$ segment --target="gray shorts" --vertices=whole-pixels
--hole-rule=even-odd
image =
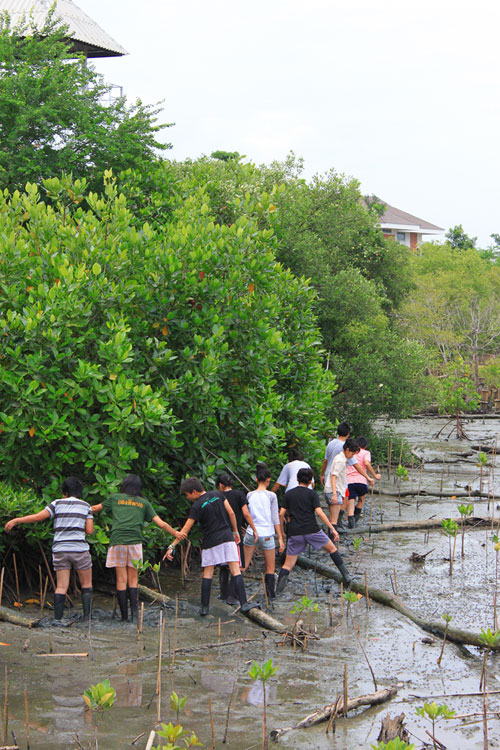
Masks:
[[[52,555],[52,562],[55,571],[74,568],[76,570],[86,570],[92,568],[92,562],[90,553],[88,550],[83,552],[73,552],[69,551],[53,552]]]
[[[315,549],[319,549],[328,544],[330,540],[323,530],[319,530],[311,534],[290,536],[288,539],[287,550],[287,554],[293,556],[301,554],[306,548],[308,543]]]
[[[275,549],[275,539],[274,535],[266,536],[259,536],[256,543],[254,536],[248,533],[247,531],[243,540],[243,546],[257,546],[257,549],[266,550],[271,550]]]
[[[329,506],[336,505],[342,505],[343,503],[343,499],[342,494],[337,492],[337,500],[336,504],[333,500],[333,493],[331,492],[324,492],[324,494],[326,501]]]

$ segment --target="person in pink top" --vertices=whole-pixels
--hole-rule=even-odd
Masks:
[[[368,486],[365,477],[358,472],[354,466],[347,466],[347,477],[349,497],[348,498],[348,524],[349,528],[353,528],[356,524],[361,516],[364,500],[368,490]],[[356,461],[364,470],[366,474],[370,473],[377,481],[381,478],[380,474],[375,473],[371,464],[371,455],[369,450],[367,450],[367,440],[363,437],[357,437],[356,441],[360,448],[359,452],[356,455]]]

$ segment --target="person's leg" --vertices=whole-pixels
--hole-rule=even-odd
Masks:
[[[199,612],[200,616],[206,616],[209,611],[210,597],[212,580],[214,572],[214,565],[210,565],[203,568],[203,574],[201,592],[201,604]]]
[[[127,583],[128,579],[127,570],[127,565],[123,566],[119,566],[115,567],[116,579],[117,598],[122,620],[127,622],[128,618]]]
[[[132,621],[135,621],[137,616],[138,600],[138,570],[130,565],[127,565],[127,575],[128,597],[130,604],[131,617]]]
[[[282,593],[287,583],[289,574],[295,565],[298,557],[298,555],[292,555],[287,553],[284,564],[280,570],[276,590],[277,594]]]
[[[224,601],[227,599],[229,592],[229,569],[227,565],[222,565],[219,569],[219,596],[218,598]]]
[[[56,588],[54,596],[54,620],[61,620],[63,616],[67,590],[69,586],[71,568],[66,568],[64,569],[56,570]]]
[[[263,553],[265,561],[266,570],[265,577],[265,587],[268,599],[272,599],[275,598],[275,577],[276,555],[274,544],[274,537],[273,540],[273,549],[263,549]]]
[[[245,552],[244,566],[241,571],[242,573],[246,571],[252,559],[256,546],[254,545],[250,546],[248,545],[244,545],[244,554]]]
[[[84,569],[77,569],[77,574],[80,582],[83,614],[83,620],[86,621],[91,615],[93,591],[92,584],[92,567]]]
[[[350,584],[352,579],[343,561],[342,557],[335,546],[332,541],[329,541],[327,545],[326,543],[323,548],[329,553],[332,560],[338,569],[342,576],[344,582],[348,587]]]
[[[235,592],[240,603],[240,607],[243,612],[247,611],[257,605],[253,605],[247,602],[246,590],[240,568],[238,563],[234,562],[228,562],[229,569],[231,574]]]
[[[364,502],[366,495],[360,495],[357,502],[354,510],[354,514],[355,524],[359,521],[361,515]]]

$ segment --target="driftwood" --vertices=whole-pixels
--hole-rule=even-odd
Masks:
[[[392,718],[388,713],[382,720],[381,729],[377,738],[377,741],[387,743],[393,740],[397,737],[405,742],[409,743],[409,734],[404,725],[405,714],[401,712],[401,714]]]
[[[180,647],[174,649],[175,653],[185,653],[204,650],[223,647],[233,645],[245,643],[258,642],[262,643],[262,638],[238,638],[227,641],[203,645],[192,647]]]
[[[486,498],[491,497],[491,493],[482,492],[478,490],[465,491],[428,491],[421,489],[420,492],[416,489],[403,490],[399,492],[381,489],[381,496],[400,497],[413,497],[424,498],[428,497],[451,498]]]
[[[339,528],[339,534],[354,534],[367,533],[371,534],[389,531],[414,530],[424,530],[442,527],[442,519],[436,518],[417,521],[396,521],[384,524],[359,524],[352,529],[348,528]],[[491,526],[495,519],[484,517],[470,517],[465,519],[459,518],[451,519],[460,526],[463,520],[464,528],[475,528]]]
[[[365,596],[367,591],[370,599],[392,608],[412,621],[424,630],[438,636],[443,637],[447,625],[447,639],[458,644],[465,644],[480,647],[484,647],[479,634],[455,628],[448,623],[427,620],[406,606],[400,598],[388,591],[368,586],[364,582],[351,581],[350,589]],[[307,569],[312,569],[323,576],[336,580],[339,584],[343,579],[338,572],[325,564],[318,562],[299,554],[297,562],[300,566]],[[488,647],[492,650],[500,651],[500,643],[495,646]]]
[[[37,627],[40,619],[29,618],[14,611],[6,607],[0,606],[0,621],[5,621],[17,625],[29,628]]]
[[[175,606],[175,600],[165,595],[141,584],[139,584],[138,587],[139,593],[146,599],[154,603],[157,602],[161,603],[162,605],[166,605]]]
[[[312,713],[293,726],[273,730],[271,733],[271,738],[276,741],[285,733],[291,730],[310,727],[322,722],[329,721],[336,708],[339,716],[342,713],[347,713],[363,706],[374,706],[386,702],[392,698],[397,694],[397,687],[390,687],[392,688],[383,689],[371,694],[362,695],[347,701],[346,711],[344,711],[343,698]]]

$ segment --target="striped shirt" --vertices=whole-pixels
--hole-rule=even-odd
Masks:
[[[53,519],[54,535],[52,550],[58,552],[68,551],[73,552],[84,552],[89,550],[89,545],[85,539],[85,530],[86,520],[93,518],[90,505],[81,499],[72,497],[53,500],[45,509]]]

